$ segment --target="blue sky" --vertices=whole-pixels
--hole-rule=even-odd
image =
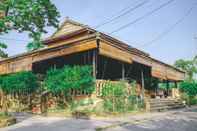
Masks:
[[[182,58],[185,59],[190,59],[196,55],[197,55],[197,39],[194,39],[195,35],[197,38],[197,6],[195,6],[190,14],[180,23],[174,28],[170,32],[151,44],[146,44],[154,39],[169,28],[180,19],[184,16],[187,11],[193,6],[196,0],[175,0],[167,6],[156,12],[152,15],[124,29],[119,32],[113,34],[113,36],[121,40],[126,42],[132,46],[137,48],[143,50],[148,53],[152,56],[169,64],[173,64],[175,60]],[[51,0],[57,7],[61,15],[60,22],[62,22],[67,16],[74,20],[92,27],[104,22],[108,19],[117,14],[121,10],[126,7],[130,6],[134,6],[140,3],[145,0]],[[152,10],[156,8],[163,3],[167,2],[169,0],[149,0],[146,4],[132,12],[116,20],[111,23],[101,27],[97,30],[104,32],[109,33],[126,24],[130,22]],[[26,41],[21,41],[1,40],[8,43],[8,47],[7,51],[9,55],[13,55],[27,51],[25,47],[29,36],[25,33],[20,34],[13,31],[12,32],[1,37],[24,40]],[[55,30],[52,28],[47,28],[49,34],[45,34],[44,37],[50,36]]]

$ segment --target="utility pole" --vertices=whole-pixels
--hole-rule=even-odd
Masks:
[[[197,51],[197,36],[194,36],[194,40],[196,40],[196,53]],[[197,57],[197,54],[196,55]]]

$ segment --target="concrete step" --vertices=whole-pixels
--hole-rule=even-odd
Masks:
[[[150,105],[150,108],[160,107],[171,106],[178,105],[176,106],[183,105],[182,103],[178,103],[176,104],[166,104],[154,105]]]
[[[163,99],[150,99],[148,100],[149,104],[150,111],[160,111],[173,109],[182,108],[184,107],[184,105],[181,100],[177,99],[169,98],[165,98]]]
[[[152,112],[159,111],[163,111],[167,110],[176,109],[184,108],[186,106],[182,105],[173,105],[175,106],[171,106],[159,107],[151,108],[150,111]]]

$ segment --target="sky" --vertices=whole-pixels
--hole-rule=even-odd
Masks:
[[[197,53],[197,5],[194,4],[197,3],[197,0],[173,0],[170,4],[155,12],[151,15],[142,19],[131,25],[111,35],[116,38],[127,43],[132,46],[144,51],[148,53],[153,57],[169,64],[173,64],[176,60],[181,59],[192,59]],[[100,27],[97,30],[108,34],[113,31],[143,16],[149,12],[157,8],[162,4],[170,0],[51,0],[56,6],[61,16],[59,19],[61,24],[67,16],[74,20],[81,23],[89,26],[94,27],[116,16],[120,15],[120,11],[126,8],[132,8],[141,3],[147,1],[144,5],[140,7],[135,10],[124,15],[115,20],[110,23]],[[27,33],[19,33],[12,31],[10,33],[0,37],[0,40],[8,44],[8,49],[6,50],[10,56],[12,56],[26,51],[26,45],[29,40]],[[47,28],[48,33],[43,35],[43,38],[49,37],[55,30],[54,28]],[[9,39],[17,39],[21,41],[12,40]],[[8,40],[1,40],[2,37]],[[192,8],[190,13],[187,12]],[[151,43],[149,42],[154,41]]]

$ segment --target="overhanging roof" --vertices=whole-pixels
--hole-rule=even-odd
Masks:
[[[85,39],[90,39],[94,38],[95,39],[99,39],[105,41],[107,41],[111,46],[123,51],[129,53],[129,58],[131,57],[132,61],[136,61],[137,62],[151,67],[152,69],[152,76],[163,79],[167,79],[180,80],[184,79],[183,75],[184,77],[185,72],[178,69],[170,65],[155,59],[150,56],[149,54],[139,50],[119,40],[104,33],[99,32],[89,27],[73,21],[68,19],[67,19],[53,35],[47,39],[43,40],[43,43],[47,45],[48,46],[44,48],[39,50],[21,54],[15,56],[0,60],[0,64],[5,62],[7,61],[11,61],[15,59],[22,58],[26,56],[30,56],[41,53],[42,52],[51,51],[55,49],[59,49],[62,47],[66,47],[66,43],[68,45],[75,42],[79,41],[83,41]],[[79,35],[84,34],[82,33],[87,33],[84,37],[84,35],[79,38],[75,39],[71,41],[67,42],[66,41],[67,40]],[[60,42],[62,42],[60,41],[65,41],[62,45],[57,45],[53,43]],[[69,27],[69,31],[67,28],[65,27]],[[53,46],[49,46],[52,45],[53,44]],[[72,26],[73,23],[73,28]]]

